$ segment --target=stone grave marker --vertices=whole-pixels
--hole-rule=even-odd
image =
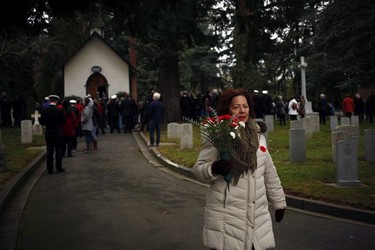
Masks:
[[[35,110],[34,114],[31,115],[32,118],[34,118],[34,123],[32,127],[33,136],[34,135],[42,135],[43,131],[43,129],[40,123],[39,124],[39,119],[41,115],[40,115],[38,110]]]
[[[311,118],[312,130],[313,128],[312,132],[319,132],[320,130],[319,116],[314,114],[313,115],[309,115],[310,120]]]
[[[329,116],[330,122],[330,132],[336,131],[335,130],[338,125],[338,117],[335,115],[331,115],[333,116]]]
[[[295,129],[290,129],[289,137],[290,155],[290,161],[293,162],[305,162],[306,160],[306,147],[305,130],[302,128],[293,128]]]
[[[331,140],[332,156],[332,160],[335,164],[336,160],[336,144],[338,141],[347,140],[348,137],[347,132],[343,131],[335,131],[331,133]]]
[[[357,126],[349,125],[341,125],[336,128],[336,131],[343,131],[347,133],[347,139],[349,140],[353,140],[357,142],[358,144],[359,140],[359,128]]]
[[[265,115],[265,122],[267,126],[267,132],[271,132],[274,131],[274,116],[272,115]]]
[[[167,126],[167,137],[170,138],[179,138],[180,136],[180,124],[178,123],[169,123]]]
[[[350,118],[348,117],[341,117],[340,120],[340,124],[343,125],[350,125]]]
[[[355,115],[354,114],[351,118],[350,122],[351,120],[351,123],[350,124],[354,126],[359,126],[359,116]]]
[[[290,123],[290,129],[303,128],[303,125],[301,120],[291,120]]]
[[[366,129],[365,131],[364,129],[364,133],[365,151],[365,160],[368,162],[375,162],[375,129]]]
[[[309,116],[306,116],[306,117],[302,119],[302,123],[304,130],[305,128],[305,133],[306,139],[310,139],[312,138],[313,130],[311,120]]]
[[[193,148],[193,125],[190,123],[184,123],[180,125],[180,149],[188,149]]]
[[[350,140],[341,140],[343,141],[338,141],[336,147],[337,147],[336,158],[336,185],[344,187],[351,187],[360,186],[361,182],[358,179],[358,165],[357,142]]]
[[[28,143],[32,143],[32,121],[30,120],[22,120],[21,123],[21,143],[24,144]]]

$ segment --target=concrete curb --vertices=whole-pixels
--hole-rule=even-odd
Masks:
[[[17,191],[22,185],[29,176],[37,169],[40,164],[46,157],[46,153],[45,151],[41,153],[32,161],[6,185],[6,187],[1,191],[0,196],[0,214],[2,214],[9,203],[14,196]]]
[[[371,224],[375,224],[375,212],[371,211],[353,208],[343,206],[325,202],[312,200],[289,195],[286,195],[286,198],[288,206],[291,207],[304,210],[323,214],[335,217],[367,223]],[[175,163],[166,158],[153,146],[150,151],[151,151],[156,159],[165,166],[189,178],[196,179],[191,169],[181,165]],[[145,145],[147,145],[148,140],[141,131],[140,134],[144,141]]]
[[[371,224],[375,224],[375,212],[366,210],[352,208],[334,204],[325,202],[312,200],[289,195],[286,195],[287,203],[289,207],[291,207],[304,210],[323,214],[335,217],[367,223]],[[24,182],[37,168],[46,157],[46,153],[42,152],[19,173],[4,189],[0,194],[0,213],[1,215],[16,192]],[[150,151],[153,157],[158,160],[159,163],[178,173],[195,180],[194,175],[190,168],[174,163],[162,155],[154,146]],[[139,134],[142,140],[137,140],[138,144],[143,142],[142,148],[147,147],[147,139],[142,132],[133,132],[133,137],[138,137],[135,133]]]

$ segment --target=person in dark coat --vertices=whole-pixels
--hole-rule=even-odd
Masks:
[[[164,106],[162,102],[160,100],[161,95],[157,92],[156,91],[153,95],[153,100],[150,105],[149,113],[150,117],[150,146],[153,147],[155,142],[154,133],[155,129],[157,134],[156,139],[156,146],[159,146],[160,140],[160,125],[162,121],[162,119],[164,115]]]
[[[375,114],[375,96],[373,92],[372,91],[366,101],[366,105],[367,115],[370,123],[373,123],[373,118]]]
[[[121,100],[120,107],[120,112],[122,116],[123,128],[124,128],[123,132],[126,133],[131,133],[132,128],[133,116],[135,112],[133,103],[130,99],[130,98],[128,94],[125,94],[124,99]]]
[[[191,103],[191,99],[188,95],[186,91],[185,90],[180,98],[180,102],[181,116],[181,120],[190,118],[191,116],[191,108],[192,104]]]
[[[110,128],[110,133],[112,134],[114,130],[117,130],[118,133],[121,133],[119,125],[119,121],[120,107],[117,101],[117,95],[113,95],[111,96],[111,100],[107,105],[107,109],[109,122]]]
[[[328,106],[325,95],[321,93],[320,98],[318,103],[318,107],[319,117],[320,124],[326,124],[326,119],[328,108]]]
[[[45,126],[45,139],[47,147],[47,168],[48,174],[52,174],[54,169],[53,160],[55,155],[55,162],[57,174],[65,171],[62,167],[62,161],[64,137],[64,132],[63,127],[66,121],[65,116],[63,110],[57,107],[57,102],[59,98],[57,95],[49,95],[50,105],[46,108],[42,110],[41,114],[40,123],[41,125]]]
[[[364,119],[364,103],[362,98],[360,94],[356,92],[355,97],[353,100],[354,102],[354,115],[357,115],[359,117],[359,121],[362,122]]]
[[[72,157],[73,143],[77,127],[78,127],[78,118],[76,115],[74,108],[69,104],[67,100],[64,100],[62,103],[63,108],[66,121],[63,126],[64,130],[64,134],[63,153],[63,157],[67,156],[68,157]]]
[[[1,114],[2,127],[13,127],[11,117],[11,102],[6,93],[4,92],[3,92],[0,98],[0,104],[1,110],[0,114]]]
[[[26,103],[22,96],[18,95],[17,98],[12,101],[13,114],[14,122],[14,126],[16,127],[20,127],[21,123],[21,120],[25,119],[26,105]]]
[[[141,110],[141,121],[140,128],[139,130],[143,132],[144,129],[146,128],[147,131],[149,131],[149,113],[150,101],[149,97],[146,97],[142,105]]]

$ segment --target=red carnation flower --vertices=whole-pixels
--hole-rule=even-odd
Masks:
[[[263,152],[266,152],[267,149],[263,146],[260,146],[260,150]]]

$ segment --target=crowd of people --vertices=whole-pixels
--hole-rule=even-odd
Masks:
[[[156,146],[159,146],[160,140],[160,126],[164,112],[164,107],[160,99],[160,94],[153,91],[150,95],[146,97],[144,102],[136,101],[127,93],[122,93],[121,96],[113,95],[109,98],[94,98],[90,95],[85,96],[84,98],[74,97],[61,98],[56,95],[49,95],[40,103],[33,98],[26,102],[21,97],[17,97],[13,102],[9,99],[4,91],[0,97],[1,111],[1,127],[20,127],[21,120],[33,120],[32,115],[37,109],[41,115],[39,121],[45,130],[44,134],[47,148],[47,169],[49,174],[52,174],[55,166],[57,174],[65,171],[62,166],[62,158],[67,157],[73,157],[77,150],[78,139],[82,137],[86,145],[81,153],[90,154],[98,149],[98,136],[108,133],[131,133],[138,123],[141,131],[147,129],[150,133],[150,140],[154,145],[153,131],[156,130]]]
[[[280,125],[285,125],[287,119],[292,120],[303,119],[306,115],[306,98],[301,95],[294,96],[286,100],[281,94],[274,97],[270,96],[267,90],[259,91],[254,89],[251,96],[250,116],[255,119],[263,119],[265,115],[273,115],[278,120]],[[367,120],[372,124],[375,116],[375,97],[372,91],[364,101],[359,93],[355,93],[353,96],[349,94],[344,97],[341,103],[332,101],[330,102],[326,99],[326,95],[322,93],[317,100],[313,100],[311,110],[318,113],[320,124],[326,124],[327,117],[336,114],[338,110],[340,115],[350,117],[357,114],[360,122]],[[216,109],[219,98],[221,94],[221,90],[213,89],[211,92],[207,91],[205,95],[189,93],[187,91],[183,91],[180,97],[180,101],[181,119],[187,118],[197,120],[208,116],[208,110]]]

